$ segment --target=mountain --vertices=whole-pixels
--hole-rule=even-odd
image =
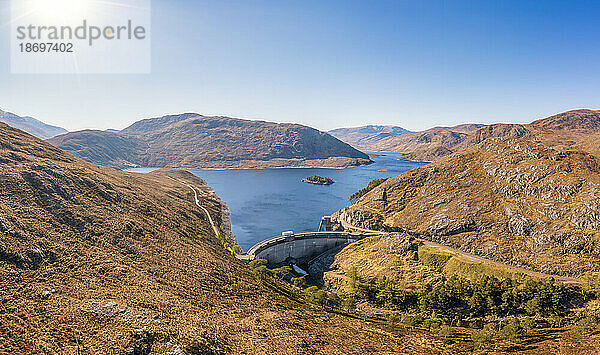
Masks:
[[[493,138],[386,181],[349,208],[346,214],[355,224],[376,228],[383,226],[416,234],[426,239],[499,261],[551,274],[574,275],[600,271],[600,206],[597,201],[600,196],[600,170],[598,148],[600,144],[600,134],[565,150],[523,138]],[[582,125],[571,121],[577,129]]]
[[[122,168],[129,168],[139,166],[133,162],[140,161],[145,155],[146,144],[140,139],[136,137],[125,136],[117,132],[93,130],[84,130],[57,136],[48,140],[52,144],[68,152],[75,154],[80,158],[99,166],[105,165],[106,166]]]
[[[46,124],[32,117],[21,117],[9,112],[0,110],[0,121],[13,127],[24,131],[41,139],[48,139],[61,134],[67,133],[66,129]]]
[[[431,161],[451,153],[454,147],[466,140],[468,136],[484,126],[477,124],[465,124],[453,127],[436,127],[424,131],[409,133],[404,135],[385,138],[367,147],[368,150],[379,151],[391,151],[395,152],[408,153],[404,158],[408,160],[423,161]]]
[[[269,353],[432,353],[445,344],[422,331],[388,328],[303,303],[271,284],[263,282],[245,265],[235,259],[227,248],[234,242],[228,237],[215,234],[203,210],[194,205],[194,189],[198,194],[198,201],[210,214],[220,230],[226,232],[224,205],[202,180],[184,171],[163,169],[147,174],[129,173],[96,167],[21,131],[0,123],[0,272],[2,283],[0,290],[0,353],[15,354],[65,353],[138,354],[163,353],[182,354]]]
[[[367,147],[368,150],[379,151],[390,151],[408,153],[401,159],[421,161],[433,161],[450,154],[475,145],[488,138],[495,137],[505,137],[528,138],[551,146],[564,148],[574,144],[591,133],[600,132],[600,111],[596,110],[580,109],[566,112],[535,121],[530,124],[506,124],[478,125],[470,124],[447,128],[443,127],[434,128],[426,131],[412,133],[398,137],[389,137]]]
[[[225,117],[209,117],[191,113],[177,115],[173,115],[139,121],[119,132],[83,131],[69,133],[49,140],[54,145],[98,165],[116,168],[137,166],[192,168],[255,168],[292,166],[331,167],[343,167],[367,164],[371,162],[367,155],[342,142],[326,133],[298,124],[286,124],[247,120]]]
[[[328,133],[344,142],[345,142],[357,148],[362,149],[374,144],[385,138],[400,136],[411,132],[403,128],[396,126],[366,125],[368,126],[348,128],[340,128],[328,131]]]

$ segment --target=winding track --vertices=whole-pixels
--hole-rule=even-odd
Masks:
[[[512,270],[539,277],[548,277],[568,283],[584,283],[584,280],[575,278],[547,274],[510,265],[492,260],[469,253],[462,251],[458,249],[419,238],[414,238],[428,246],[441,248],[458,254],[472,261],[479,261],[487,263]],[[376,234],[384,234],[383,232],[356,227],[346,221],[345,217],[345,213],[341,213],[340,218],[341,223],[344,228],[351,229]]]
[[[207,216],[213,230],[213,231],[218,238],[220,236],[219,231],[214,222],[208,210],[199,203],[198,195],[196,189],[190,185],[177,180],[171,177],[169,177],[169,178],[186,186],[190,188],[194,193],[195,204],[201,209],[204,211]]]

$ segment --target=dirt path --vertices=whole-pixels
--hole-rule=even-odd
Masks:
[[[198,194],[196,189],[190,185],[179,181],[173,178],[169,177],[170,178],[175,181],[180,183],[190,188],[194,193],[195,204],[201,209],[204,211],[207,216],[213,230],[216,236],[219,237],[219,231],[214,222],[208,210],[199,203]]]

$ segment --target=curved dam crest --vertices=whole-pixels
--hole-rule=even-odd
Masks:
[[[270,265],[275,265],[287,262],[294,262],[316,256],[336,247],[343,245],[347,245],[362,239],[370,234],[358,232],[349,232],[319,231],[276,236],[258,243],[249,249],[247,253],[235,256],[240,260],[249,261],[257,259],[265,259]]]

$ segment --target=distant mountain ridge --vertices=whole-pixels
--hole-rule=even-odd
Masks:
[[[61,134],[67,133],[68,131],[61,127],[49,125],[32,117],[26,116],[22,117],[7,111],[0,110],[0,121],[13,127],[24,131],[40,139],[48,139]]]
[[[411,232],[433,241],[494,260],[552,274],[575,275],[600,271],[600,203],[600,110],[573,110],[526,124],[498,124],[481,127],[453,148],[457,151],[429,164],[388,180],[374,189],[345,211],[350,223],[367,228],[388,228]],[[386,199],[381,198],[384,190]]]
[[[388,137],[394,137],[404,135],[412,132],[401,127],[389,125],[366,125],[366,126],[346,128],[340,128],[328,131],[328,133],[344,142],[349,144],[356,148],[363,149],[379,141]]]
[[[443,156],[450,154],[455,146],[463,142],[468,136],[484,126],[479,124],[464,124],[453,127],[435,127],[424,131],[411,133],[396,137],[390,137],[379,141],[368,147],[369,150],[380,151],[391,151],[395,152],[408,153],[404,158],[408,160],[425,161],[431,161]]]
[[[504,137],[527,138],[554,146],[568,146],[573,144],[581,137],[600,130],[600,110],[579,109],[569,111],[538,120],[528,124],[520,124],[500,123],[488,125],[476,124],[461,125],[453,127],[438,127],[423,131],[408,134],[397,137],[389,137],[381,140],[367,147],[368,150],[379,151],[389,151],[407,153],[401,159],[420,161],[432,161],[475,145],[486,139],[494,137]]]
[[[192,168],[254,168],[277,167],[343,167],[368,164],[371,162],[367,155],[328,134],[309,127],[297,124],[255,121],[219,116],[205,116],[193,113],[186,113],[141,120],[118,132],[94,131],[82,131],[65,134],[49,140],[54,145],[97,165],[115,168],[125,168],[138,166]]]

